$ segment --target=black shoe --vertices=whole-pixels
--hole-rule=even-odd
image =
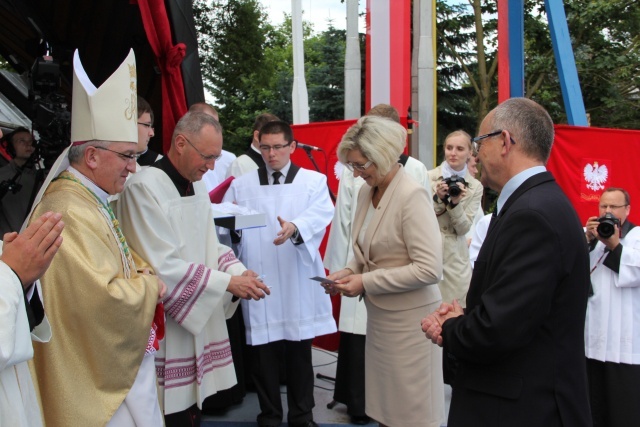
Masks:
[[[370,417],[366,416],[368,415],[365,415],[361,416],[351,416],[350,418],[350,422],[351,424],[360,425],[366,425],[370,423],[371,421]]]
[[[298,424],[291,424],[291,427],[319,427],[317,423],[316,423],[312,420],[311,420]]]

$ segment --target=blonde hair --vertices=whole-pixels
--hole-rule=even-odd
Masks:
[[[468,133],[463,130],[456,130],[447,135],[444,141],[444,145],[446,145],[446,141],[451,138],[460,136],[465,138],[468,143],[468,147],[471,152],[473,152],[472,138],[471,137]]]
[[[393,166],[397,161],[405,146],[407,133],[404,127],[390,119],[377,116],[364,116],[348,129],[338,147],[337,152],[339,159],[342,163],[346,163],[348,153],[353,150],[358,150],[367,159],[375,164],[381,176],[388,174]]]

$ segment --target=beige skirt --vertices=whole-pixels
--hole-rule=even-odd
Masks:
[[[411,426],[440,427],[444,421],[444,394],[442,372],[442,349],[427,340],[420,326],[421,319],[438,308],[441,302],[403,311],[390,311],[381,309],[366,300],[368,319],[365,358],[366,414],[375,420],[390,427],[407,427]]]

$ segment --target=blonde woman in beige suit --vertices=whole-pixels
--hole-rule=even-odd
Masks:
[[[364,297],[368,317],[365,359],[366,414],[384,426],[440,426],[444,419],[444,399],[440,350],[425,344],[419,326],[424,313],[437,308],[442,298],[436,285],[442,275],[442,246],[437,221],[426,190],[406,173],[397,160],[405,146],[406,132],[402,126],[388,119],[372,116],[364,116],[347,131],[338,148],[339,160],[367,183],[360,190],[352,231],[354,256],[346,268],[328,276],[338,284],[326,286],[327,292],[338,293],[351,297]]]

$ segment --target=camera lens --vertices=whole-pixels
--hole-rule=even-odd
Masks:
[[[615,232],[616,224],[619,228],[620,224],[620,220],[610,213],[606,213],[604,216],[598,219],[599,223],[598,228],[597,226],[597,231],[600,237],[605,238],[610,238]]]
[[[608,220],[605,220],[599,224],[597,228],[598,235],[602,237],[603,238],[607,238],[611,237],[614,233],[615,231],[615,227],[612,221]]]
[[[460,195],[461,194],[461,190],[459,186],[458,188],[458,185],[454,183],[450,184],[448,192],[451,197],[456,197]]]

